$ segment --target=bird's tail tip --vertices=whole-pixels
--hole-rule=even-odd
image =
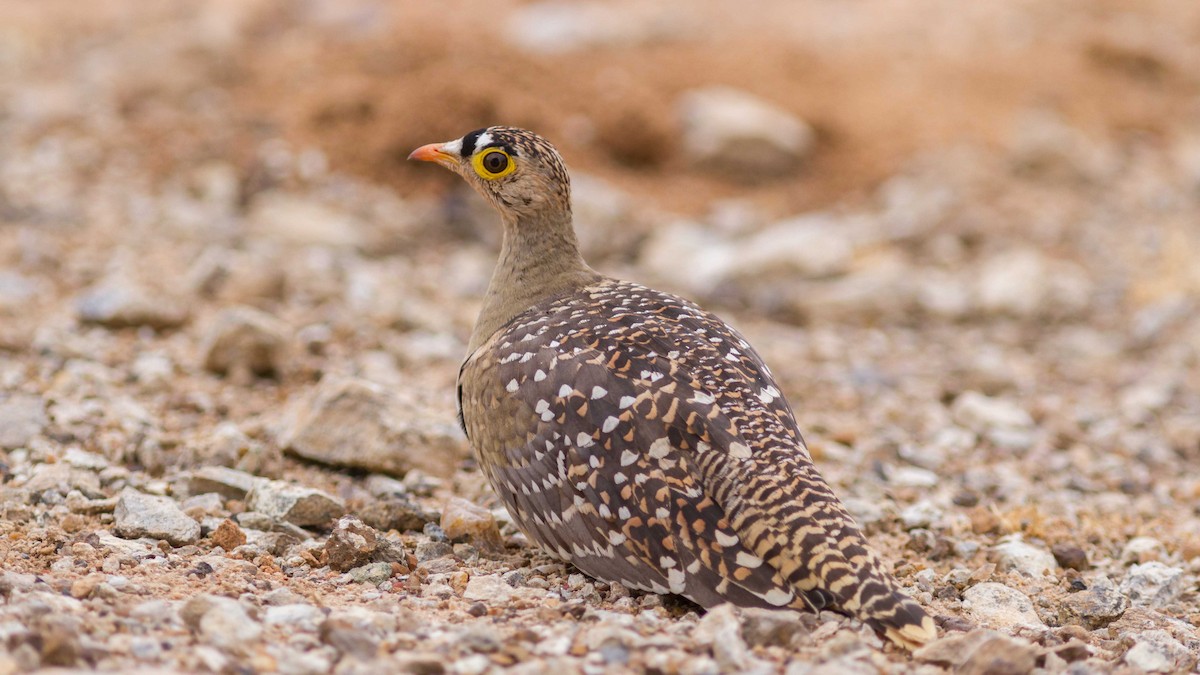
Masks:
[[[933,619],[922,610],[919,617],[904,617],[909,620],[901,622],[887,622],[882,625],[884,636],[899,647],[911,652],[932,641],[938,637],[938,631]]]

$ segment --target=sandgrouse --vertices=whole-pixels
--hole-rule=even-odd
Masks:
[[[814,465],[789,406],[764,362],[736,329],[684,299],[598,274],[581,257],[572,221],[569,175],[554,146],[531,131],[494,125],[415,150],[409,159],[437,162],[462,176],[499,211],[503,224],[502,249],[458,379],[459,418],[488,479],[521,529],[547,552],[600,579],[651,592],[679,594],[707,608],[727,601],[739,606],[837,611],[861,619],[895,643],[910,649],[937,637],[933,620],[897,586]]]

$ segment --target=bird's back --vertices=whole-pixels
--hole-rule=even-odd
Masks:
[[[597,577],[650,591],[679,593],[707,607],[727,601],[743,606],[830,608],[859,617],[903,645],[920,644],[936,633],[925,611],[899,591],[811,461],[791,411],[764,363],[740,335],[718,318],[681,299],[631,283],[605,280],[548,300],[518,315],[467,358],[460,377],[460,402],[464,426],[490,481],[524,531],[545,549]]]

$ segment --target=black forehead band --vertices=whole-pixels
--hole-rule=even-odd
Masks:
[[[491,128],[489,127],[475,130],[468,133],[463,137],[462,142],[461,156],[465,157],[469,157],[486,148],[490,148],[494,147],[502,149],[511,155],[515,156],[520,154],[512,143],[508,142],[509,138],[497,132],[491,134],[492,140],[487,146],[481,147],[476,147],[481,136]]]
[[[461,153],[462,157],[469,157],[473,155],[476,150],[475,146],[480,136],[487,131],[487,128],[481,128],[470,132],[465,135],[462,140],[462,146]]]

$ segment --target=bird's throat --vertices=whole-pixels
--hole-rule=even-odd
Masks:
[[[495,333],[520,314],[546,300],[594,283],[602,277],[587,265],[580,253],[570,214],[568,210],[559,216],[546,216],[537,219],[505,220],[502,248],[471,338],[468,353],[472,353]]]

